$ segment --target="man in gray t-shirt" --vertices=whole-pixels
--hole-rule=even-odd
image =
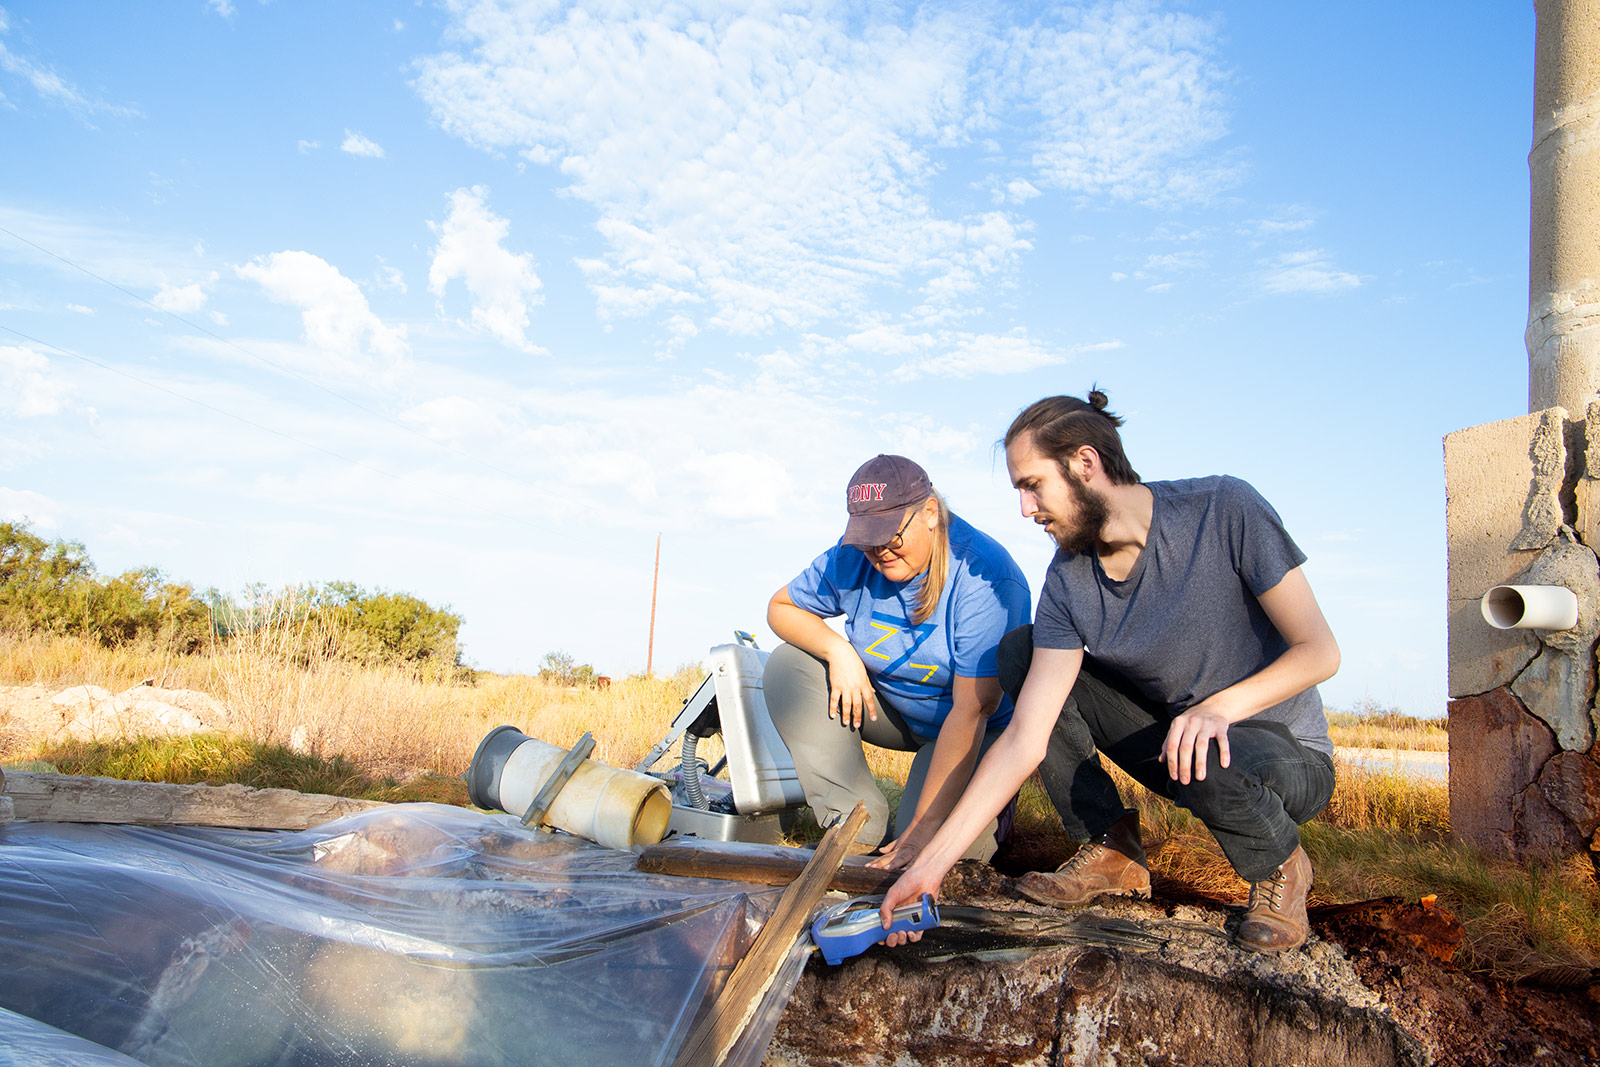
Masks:
[[[1036,766],[1070,836],[1088,842],[1057,872],[1024,875],[1017,889],[1035,901],[1062,906],[1082,904],[1108,892],[1149,897],[1150,881],[1135,811],[1125,806],[1099,758],[1103,754],[1148,788],[1191,810],[1206,824],[1239,874],[1252,884],[1250,904],[1237,935],[1241,945],[1271,953],[1299,946],[1310,933],[1304,904],[1312,879],[1311,864],[1299,842],[1298,827],[1324,809],[1333,791],[1332,749],[1316,685],[1337,671],[1339,651],[1300,567],[1305,559],[1272,508],[1247,483],[1226,476],[1144,484],[1128,462],[1102,392],[1088,398],[1050,397],[1023,410],[1006,434],[1007,465],[1025,516],[1044,526],[1059,548],[1047,574],[1034,625],[1013,631],[1001,642],[998,664],[1001,684],[1016,704],[1011,726],[985,757],[943,829],[885,897],[884,913],[936,889],[951,863]]]
[[[1171,717],[1267,667],[1287,650],[1287,643],[1268,618],[1258,599],[1306,560],[1271,507],[1249,484],[1229,476],[1142,484],[1151,494],[1151,518],[1143,549],[1122,581],[1109,577],[1095,553],[1058,550],[1048,570],[1032,636],[1034,648],[1085,649],[1096,663],[1123,676],[1141,695]],[[1282,722],[1304,746],[1333,755],[1321,701],[1315,686],[1254,714],[1257,720]]]

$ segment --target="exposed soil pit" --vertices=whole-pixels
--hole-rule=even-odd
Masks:
[[[1238,912],[1221,906],[1113,901],[1072,912],[1055,912],[1016,899],[1003,875],[958,869],[959,878],[945,886],[944,926],[901,950],[876,949],[834,968],[814,956],[779,1025],[765,1062],[772,1067],[842,1067],[846,1065],[1228,1065],[1448,1065],[1513,1063],[1580,1064],[1596,1062],[1595,1005],[1580,991],[1571,996],[1494,986],[1429,956],[1398,931],[1381,929],[1347,913],[1318,927],[1320,935],[1302,949],[1273,958],[1238,949],[1228,940]]]
[[[1320,943],[1285,967],[1229,949],[1221,929],[1180,908],[1172,919],[1117,918],[1097,908],[1034,935],[929,935],[914,949],[897,953],[878,951],[831,969],[813,963],[795,991],[769,1051],[768,1064],[844,1065],[875,1064],[1175,1064],[1235,1067],[1240,1064],[1420,1065],[1430,1061],[1358,979],[1338,947]],[[1049,945],[1063,934],[1081,943]],[[1087,944],[1102,936],[1113,945]]]

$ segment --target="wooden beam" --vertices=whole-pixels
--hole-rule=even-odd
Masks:
[[[106,778],[12,771],[3,778],[4,797],[14,806],[14,818],[19,821],[79,822],[149,825],[194,825],[254,829],[304,829],[348,814],[385,806],[379,802],[277,789],[258,789],[235,784],[215,786],[124,781]]]
[[[696,1024],[675,1062],[682,1067],[706,1067],[719,1063],[747,1024],[797,939],[803,935],[819,903],[868,816],[864,804],[858,803],[849,815],[826,832],[813,857],[799,876],[789,884],[748,952],[735,967],[717,999]]]
[[[731,880],[770,885],[789,885],[802,873],[811,854],[808,850],[793,849],[806,857],[751,853],[720,848],[713,844],[691,844],[681,839],[670,843],[648,846],[640,853],[636,862],[637,869],[644,873]],[[827,888],[855,896],[882,893],[899,877],[901,871],[868,868],[866,857],[852,856],[847,858]]]

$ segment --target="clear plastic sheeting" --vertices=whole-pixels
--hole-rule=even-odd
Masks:
[[[260,1067],[326,1065],[673,1064],[697,1015],[721,987],[774,905],[779,891],[727,882],[639,874],[630,855],[565,835],[525,829],[513,818],[436,805],[406,805],[349,816],[308,831],[270,833],[213,829],[19,823],[0,829],[0,1064],[83,1063]],[[804,963],[804,948],[796,948],[727,1063],[756,1067]]]

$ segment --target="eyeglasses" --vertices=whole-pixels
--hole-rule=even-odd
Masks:
[[[891,539],[882,545],[870,546],[863,550],[869,555],[877,555],[887,552],[895,552],[903,546],[903,536],[918,513],[920,509],[912,511]]]

